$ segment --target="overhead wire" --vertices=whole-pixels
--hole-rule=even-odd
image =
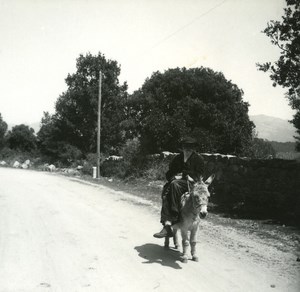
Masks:
[[[183,30],[197,21],[201,18],[207,15],[213,11],[214,10],[223,5],[227,0],[223,0],[223,1],[216,5],[200,15],[195,18],[186,24],[179,28],[175,31],[165,37],[152,46],[151,49],[153,49],[160,45],[164,42],[169,39],[175,35],[179,32]]]

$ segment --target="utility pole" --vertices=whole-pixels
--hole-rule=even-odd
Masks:
[[[98,124],[97,141],[97,177],[99,180],[100,176],[100,139],[101,121],[101,96],[102,78],[102,73],[100,69],[99,74],[99,89],[98,106]]]

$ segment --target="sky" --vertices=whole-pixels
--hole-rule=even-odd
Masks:
[[[281,51],[271,44],[270,40],[262,31],[271,19],[280,20],[285,6],[285,0],[98,0],[0,0],[0,113],[7,124],[28,124],[40,122],[44,111],[55,113],[55,103],[61,93],[67,90],[65,79],[68,74],[76,73],[76,60],[80,55],[89,52],[96,55],[100,52],[108,59],[116,60],[121,67],[120,83],[127,81],[130,93],[141,87],[147,77],[151,76],[153,72],[179,67],[193,68],[204,66],[223,73],[226,79],[230,80],[244,91],[244,100],[250,104],[249,111],[250,116],[262,114],[288,120],[292,119],[294,113],[288,104],[288,100],[284,97],[285,89],[273,86],[268,74],[257,70],[256,63],[277,60]]]

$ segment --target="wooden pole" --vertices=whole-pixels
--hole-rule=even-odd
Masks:
[[[102,73],[103,72],[99,71],[99,88],[98,105],[98,124],[97,141],[97,177],[99,180],[100,176],[100,140],[101,122],[101,96],[102,78]]]

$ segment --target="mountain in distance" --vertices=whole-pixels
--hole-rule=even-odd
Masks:
[[[275,117],[264,115],[250,115],[249,118],[253,121],[255,125],[258,138],[265,139],[269,141],[284,142],[296,142],[293,136],[297,135],[295,127],[290,123],[286,120]],[[40,122],[37,122],[28,124],[24,123],[35,130],[35,135],[40,129]],[[14,125],[12,124],[8,124],[8,130],[11,130]]]
[[[295,142],[295,138],[293,136],[297,136],[296,129],[288,120],[280,119],[280,118],[263,115],[252,115],[248,117],[253,121],[255,125],[258,138],[265,139],[269,141],[286,142]]]

